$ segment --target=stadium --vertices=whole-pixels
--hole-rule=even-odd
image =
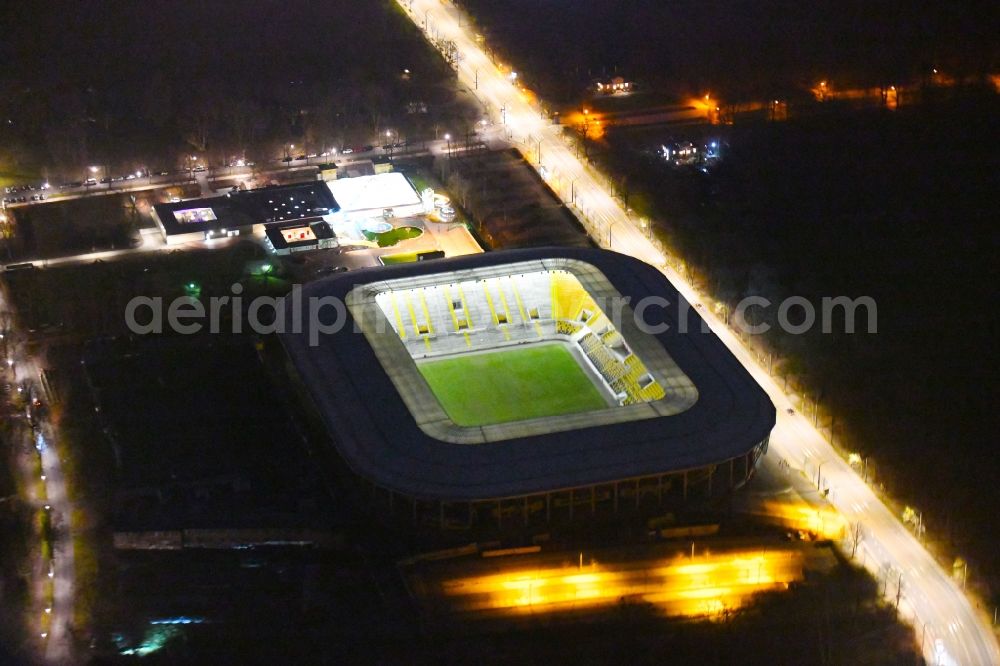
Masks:
[[[547,522],[558,517],[619,511],[620,507],[658,507],[735,489],[750,477],[775,422],[775,410],[768,397],[661,273],[638,260],[606,251],[562,248],[509,251],[356,271],[306,285],[302,297],[339,300],[349,324],[325,335],[294,329],[291,311],[281,338],[299,383],[323,421],[340,458],[371,487],[373,498],[422,522],[457,525]]]

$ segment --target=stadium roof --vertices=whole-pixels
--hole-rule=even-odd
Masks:
[[[335,333],[319,336],[319,345],[310,345],[309,325],[296,332],[293,307],[286,311],[286,332],[280,337],[326,425],[339,452],[356,473],[396,492],[427,499],[480,500],[525,495],[702,467],[742,456],[766,439],[775,423],[775,408],[766,394],[715,335],[702,326],[701,318],[657,269],[632,258],[607,251],[569,248],[544,248],[500,252],[354,271],[309,284],[303,290],[302,297],[335,297],[344,302],[357,285],[521,262],[566,258],[588,263],[602,273],[618,292],[635,303],[648,295],[666,298],[672,307],[647,309],[643,319],[650,325],[666,323],[670,328],[654,337],[697,389],[698,400],[684,411],[637,421],[615,422],[478,444],[459,444],[442,441],[423,432],[364,335],[348,324]]]

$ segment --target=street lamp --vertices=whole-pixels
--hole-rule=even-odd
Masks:
[[[385,141],[383,147],[386,152],[390,161],[392,160],[392,152],[394,147],[393,143],[391,139],[393,133],[392,130],[385,130]]]
[[[817,490],[821,489],[821,480],[822,482],[821,471],[822,467],[828,460],[824,460],[819,462],[817,466],[816,482]]]
[[[447,153],[450,160],[451,154],[451,134],[449,133],[445,133],[444,138],[446,141],[447,149]]]

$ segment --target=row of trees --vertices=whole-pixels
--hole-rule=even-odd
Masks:
[[[29,22],[7,31],[22,66],[0,69],[0,166],[5,172],[29,174],[36,178],[80,180],[88,166],[98,166],[109,178],[142,169],[171,169],[183,166],[185,155],[221,165],[240,158],[257,161],[278,159],[288,152],[322,153],[325,149],[376,143],[391,128],[395,137],[420,135],[456,123],[469,111],[456,101],[452,70],[389,0],[365,4],[335,0],[327,3],[310,3],[268,18],[270,27],[249,16],[237,21],[227,11],[188,7],[195,15],[162,18],[160,8],[138,6],[124,16],[103,15],[111,10],[99,7],[79,12],[79,25],[70,31],[61,21],[49,26],[52,49],[43,52],[36,46],[39,27]],[[150,25],[156,25],[156,36],[147,40]],[[273,13],[273,8],[259,7],[256,12]]]

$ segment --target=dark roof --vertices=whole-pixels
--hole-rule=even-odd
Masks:
[[[766,393],[713,333],[702,330],[701,319],[693,307],[647,309],[645,320],[651,324],[666,322],[670,328],[655,337],[698,389],[698,402],[681,414],[475,445],[446,443],[426,435],[418,426],[362,333],[355,332],[351,321],[338,332],[320,337],[320,345],[310,346],[308,324],[296,332],[292,319],[295,308],[289,308],[283,343],[330,432],[339,453],[356,473],[386,488],[416,497],[467,500],[509,497],[701,467],[745,455],[768,436],[775,423],[775,409]],[[633,303],[646,296],[659,295],[676,304],[685,300],[657,269],[630,257],[601,250],[566,248],[541,248],[498,252],[352,271],[312,283],[303,288],[302,297],[345,296],[357,284],[530,260],[565,257],[582,260],[599,269],[622,295],[631,297]],[[678,312],[686,313],[687,333],[679,333]]]
[[[334,233],[328,223],[320,219],[312,219],[289,223],[277,223],[266,225],[265,234],[274,249],[283,249],[311,245],[321,240],[334,238]],[[311,239],[288,243],[282,233],[284,229],[305,227],[306,225],[312,230],[315,240]]]
[[[339,206],[326,184],[320,181],[298,183],[234,192],[220,196],[176,202],[156,204],[154,207],[167,235],[173,235],[212,230],[241,228],[263,223],[288,222],[301,221],[339,211]],[[175,216],[175,212],[200,208],[211,209],[216,219],[212,221],[197,221],[182,224]]]

